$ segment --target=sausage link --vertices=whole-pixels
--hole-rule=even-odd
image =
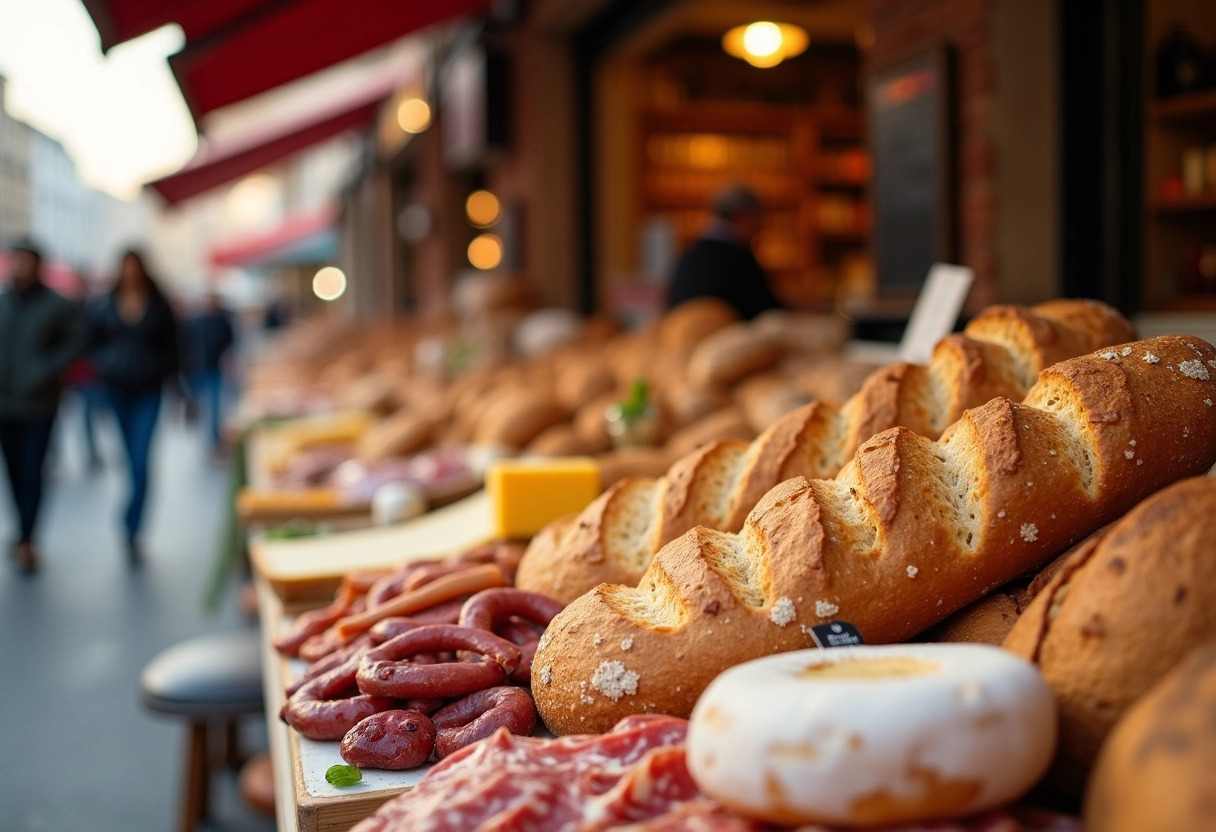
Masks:
[[[339,740],[357,723],[373,714],[392,709],[395,703],[392,698],[369,695],[344,696],[354,685],[359,664],[357,658],[350,661],[307,682],[288,700],[282,711],[283,719],[305,737],[316,740]]]
[[[398,699],[456,697],[499,684],[517,667],[521,656],[519,648],[507,641],[486,631],[450,625],[429,625],[408,631],[364,653],[360,660],[356,679],[360,690],[365,694],[394,697]],[[420,653],[446,652],[455,650],[466,650],[488,657],[489,661],[422,664],[402,660]]]
[[[466,599],[462,598],[438,604],[428,609],[422,610],[408,616],[395,616],[383,619],[375,624],[369,631],[376,642],[381,643],[419,626],[433,624],[457,624],[460,611]]]
[[[339,619],[349,613],[356,597],[354,588],[352,584],[344,582],[332,603],[323,608],[306,611],[299,616],[287,632],[275,639],[274,646],[279,653],[285,656],[297,656],[303,644],[309,639],[322,633],[332,626]]]
[[[502,726],[515,735],[530,736],[536,726],[536,712],[532,697],[521,688],[507,686],[491,688],[476,692],[436,712],[432,718],[436,730],[435,747],[436,755],[441,759],[476,741],[489,736]]]
[[[544,628],[563,608],[562,603],[541,594],[510,588],[497,588],[483,590],[473,595],[462,607],[459,622],[462,626],[474,627],[494,631],[495,625],[514,615]]]
[[[375,714],[360,721],[345,734],[340,744],[340,754],[347,763],[363,768],[398,770],[412,769],[424,763],[431,756],[435,739],[435,727],[427,716],[415,710],[393,710]]]
[[[292,681],[286,688],[286,697],[291,697],[307,682],[334,668],[339,666],[375,644],[369,636],[363,635],[350,644],[336,650],[309,665],[298,678]]]

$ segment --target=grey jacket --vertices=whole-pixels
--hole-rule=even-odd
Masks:
[[[9,288],[0,291],[0,418],[34,419],[52,416],[58,405],[64,371],[82,354],[87,342],[87,330],[77,304],[40,284],[21,293]]]

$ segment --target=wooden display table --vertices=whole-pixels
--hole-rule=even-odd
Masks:
[[[345,572],[394,568],[410,560],[434,558],[471,548],[489,540],[492,534],[489,498],[482,491],[460,502],[396,526],[339,533],[321,537],[274,541],[253,539],[250,543],[263,647],[263,681],[270,750],[274,770],[276,815],[279,832],[344,832],[385,801],[416,784],[427,767],[408,772],[366,771],[360,784],[341,790],[326,783],[324,773],[333,764],[342,763],[337,742],[314,742],[300,737],[279,720],[287,680],[304,668],[303,661],[283,659],[273,647],[273,639],[303,610],[326,602]]]

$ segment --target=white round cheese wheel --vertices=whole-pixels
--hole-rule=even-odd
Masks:
[[[852,826],[872,826],[960,816],[1006,803],[1024,793],[1046,772],[1056,741],[1056,708],[1049,688],[1034,667],[1000,648],[966,644],[923,644],[807,650],[775,655],[740,665],[719,675],[701,696],[692,713],[687,742],[688,768],[701,789],[721,803],[747,816],[784,824],[825,823]]]

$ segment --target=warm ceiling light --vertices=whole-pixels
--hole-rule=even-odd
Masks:
[[[397,106],[397,121],[403,131],[413,134],[420,133],[427,129],[431,122],[431,111],[429,105],[420,98],[413,97],[402,100]]]
[[[331,266],[320,269],[315,275],[312,282],[312,288],[315,296],[324,301],[334,301],[343,295],[347,287],[347,279],[345,275],[340,269]]]
[[[478,236],[472,240],[468,247],[467,252],[469,261],[474,267],[484,270],[494,269],[501,263],[503,254],[503,246],[501,238],[493,234],[486,233]]]
[[[500,217],[501,208],[498,198],[488,190],[478,190],[470,193],[466,200],[466,214],[470,223],[477,228],[486,228],[497,222]]]
[[[733,28],[724,35],[722,42],[724,50],[729,54],[744,60],[756,67],[765,68],[775,66],[785,59],[801,54],[808,46],[808,36],[805,30],[791,24],[760,21]]]

